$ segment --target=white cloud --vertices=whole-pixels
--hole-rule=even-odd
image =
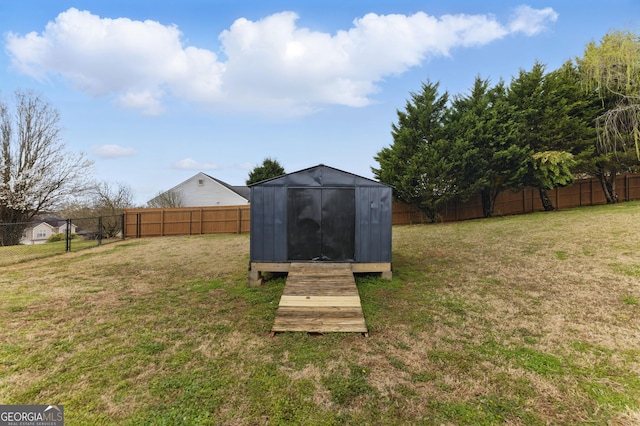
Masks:
[[[113,158],[126,157],[131,156],[136,154],[136,152],[133,148],[129,147],[123,147],[119,145],[109,144],[110,145],[105,145],[93,147],[92,151],[96,155],[100,157],[107,158]]]
[[[218,36],[226,59],[221,61],[213,51],[185,45],[178,27],[151,21],[134,21],[126,18],[108,19],[72,8],[58,15],[40,34],[32,32],[23,36],[9,32],[6,38],[6,50],[15,69],[40,80],[62,77],[90,96],[113,96],[118,106],[138,109],[147,114],[161,114],[167,98],[171,97],[215,107],[258,110],[287,114],[306,114],[331,103],[356,107],[370,104],[381,80],[388,76],[402,73],[434,57],[448,55],[454,48],[486,45],[512,32],[534,36],[558,18],[552,8],[536,9],[521,5],[508,25],[502,25],[493,15],[445,15],[438,18],[425,13],[381,15],[370,13],[354,20],[352,27],[330,34],[296,26],[298,16],[292,12],[277,13],[256,21],[240,18]]]
[[[126,108],[140,108],[145,115],[157,115],[163,112],[164,108],[160,100],[162,96],[162,91],[157,91],[153,92],[149,91],[144,91],[140,92],[129,92],[125,93],[119,97],[116,103],[120,106]]]
[[[72,82],[76,88],[92,96],[116,95],[117,105],[142,109],[145,113],[154,114],[162,111],[161,102],[167,91],[178,97],[198,99],[214,97],[220,86],[218,76],[223,65],[217,62],[215,53],[205,50],[182,46],[180,31],[174,26],[166,26],[154,21],[134,21],[125,18],[113,19],[101,18],[88,12],[71,8],[47,24],[42,34],[31,32],[23,37],[9,32],[6,38],[6,49],[11,57],[13,66],[23,73],[41,80],[51,76],[60,76]]]
[[[532,36],[544,31],[547,27],[549,22],[555,22],[559,16],[553,9],[549,7],[542,9],[534,9],[527,5],[523,5],[516,8],[509,24],[509,28],[511,32],[522,32],[528,36]]]
[[[214,163],[200,162],[195,160],[191,158],[185,158],[173,164],[172,166],[174,169],[191,170],[209,170],[216,169],[219,167]]]

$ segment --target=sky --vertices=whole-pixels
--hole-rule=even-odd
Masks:
[[[439,82],[441,93],[466,96],[476,77],[508,82],[522,70],[529,70],[537,60],[550,71],[582,55],[588,42],[597,42],[610,30],[640,31],[640,2],[636,0],[476,1],[341,0],[305,1],[281,0],[101,0],[0,0],[0,98],[9,103],[14,90],[31,90],[45,98],[61,113],[62,140],[68,152],[82,153],[93,162],[91,174],[96,181],[130,186],[137,206],[202,171],[231,185],[244,185],[250,171],[267,157],[276,159],[288,173],[322,164],[371,178],[377,152],[393,143],[391,127],[413,92],[419,92],[424,82]]]

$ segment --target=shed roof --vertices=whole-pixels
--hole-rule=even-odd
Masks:
[[[318,165],[252,184],[250,187],[259,186],[298,186],[311,187],[315,186],[319,187],[324,186],[384,186],[388,187],[389,185],[364,177],[348,172],[322,164]]]

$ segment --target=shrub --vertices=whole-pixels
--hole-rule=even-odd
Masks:
[[[66,239],[66,234],[64,233],[59,233],[57,234],[51,235],[47,240],[48,243],[54,242],[65,241]],[[70,234],[70,239],[74,239],[78,237],[78,235],[76,234]]]

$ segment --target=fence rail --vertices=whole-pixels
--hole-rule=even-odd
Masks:
[[[126,238],[136,238],[158,236],[211,234],[233,234],[248,233],[250,229],[250,209],[248,205],[241,206],[219,207],[162,208],[145,209],[125,209],[124,232]]]
[[[573,185],[547,191],[550,198],[557,209],[580,207],[606,204],[606,198],[597,178],[576,180]],[[519,191],[506,191],[499,194],[496,201],[494,215],[499,216],[524,214],[544,210],[537,188],[526,188]],[[482,218],[483,213],[480,195],[476,195],[465,202],[455,201],[448,203],[440,213],[440,219],[445,222]],[[640,200],[640,174],[627,174],[618,176],[616,180],[616,190],[621,201]],[[426,219],[417,207],[401,204],[393,204],[393,225],[402,225],[424,223]]]
[[[240,206],[175,208],[157,209],[129,209],[125,210],[124,233],[126,238],[136,238],[156,236],[211,234],[237,234],[250,232],[250,205]],[[547,191],[556,208],[568,208],[593,205],[606,204],[606,200],[598,179],[579,179],[571,186]],[[498,196],[494,212],[496,216],[521,214],[544,210],[537,189],[527,188],[520,191],[505,191]],[[465,202],[450,202],[440,213],[442,221],[455,221],[482,218],[483,214],[480,196],[476,195]],[[419,209],[411,206],[394,202],[392,209],[392,225],[403,225],[423,223],[427,220]],[[617,176],[616,187],[621,201],[640,200],[640,174]]]

